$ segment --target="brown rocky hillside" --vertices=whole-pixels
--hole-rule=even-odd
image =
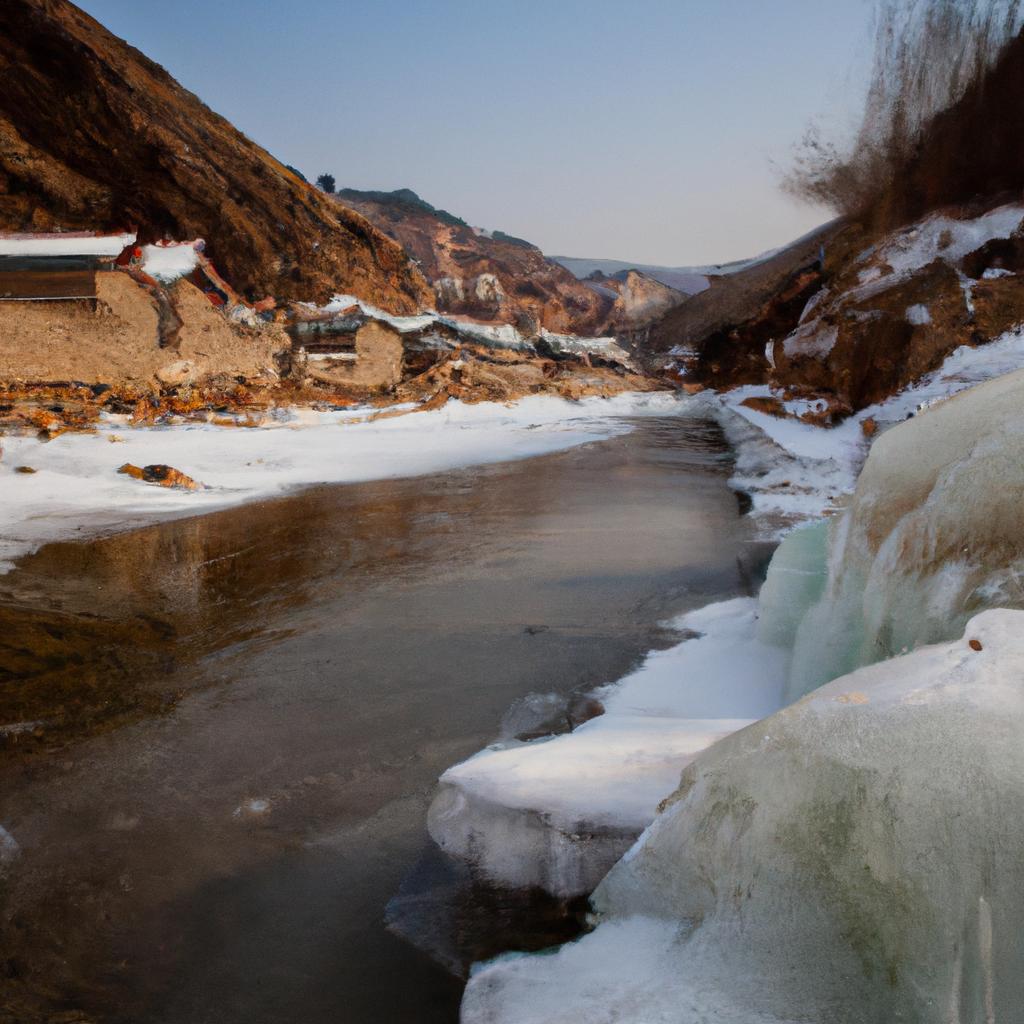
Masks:
[[[184,89],[165,71],[66,0],[4,0],[0,5],[0,230],[107,229],[137,227],[142,239],[205,237],[209,255],[232,284],[249,297],[322,300],[337,290],[352,292],[393,312],[409,312],[433,302],[428,288],[401,248],[356,213],[320,194]]]
[[[406,188],[392,192],[371,192],[346,189],[338,193],[338,200],[362,214],[405,248],[434,288],[437,310],[487,321],[511,323],[530,336],[541,327],[556,333],[596,336],[610,329],[614,296],[602,295],[576,279],[574,275],[530,243],[498,231],[485,233],[446,211],[437,209]]]

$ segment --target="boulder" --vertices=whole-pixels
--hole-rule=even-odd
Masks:
[[[204,486],[175,468],[161,464],[155,464],[139,467],[130,463],[126,463],[119,468],[117,472],[145,482],[156,483],[163,487],[190,490],[201,490]]]

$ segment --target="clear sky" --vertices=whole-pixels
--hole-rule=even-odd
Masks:
[[[738,259],[781,244],[829,217],[826,212],[800,205],[781,194],[772,161],[784,165],[811,118],[848,127],[856,117],[870,53],[870,0],[433,0],[213,0],[76,0],[82,8],[151,57],[253,139],[311,178],[330,170],[341,186],[388,189],[407,187],[472,223],[527,238],[549,253],[678,265]]]

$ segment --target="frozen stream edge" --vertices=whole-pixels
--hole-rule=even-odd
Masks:
[[[769,571],[771,606],[740,600],[713,605],[683,617],[676,625],[702,633],[670,650],[650,655],[640,670],[599,693],[607,712],[565,736],[489,748],[445,773],[429,818],[430,833],[442,848],[470,863],[491,881],[511,886],[540,885],[559,897],[588,892],[655,817],[658,803],[676,789],[682,768],[724,734],[780,709],[798,615],[817,599],[824,581],[824,527],[799,531],[779,549]],[[1016,330],[981,348],[958,348],[938,370],[904,391],[830,429],[765,415],[742,405],[744,398],[771,394],[767,387],[743,387],[725,395],[703,394],[693,404],[719,419],[738,457],[731,485],[752,495],[754,515],[766,535],[779,537],[835,508],[851,494],[871,443],[860,425],[870,416],[882,431],[961,391],[1024,366],[1024,331]],[[484,967],[470,991],[478,993],[490,969]],[[787,618],[787,607],[795,602],[800,608]],[[584,938],[593,947],[608,939]],[[572,946],[558,956],[572,959]]]

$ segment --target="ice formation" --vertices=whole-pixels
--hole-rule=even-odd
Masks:
[[[692,761],[668,807],[598,887],[593,901],[599,916],[597,929],[575,943],[543,956],[507,956],[475,968],[463,1004],[463,1024],[569,1024],[651,1024],[760,1024],[803,1021],[861,1024],[903,1020],[922,1024],[1017,1020],[1024,1001],[1024,972],[1020,971],[1019,925],[1024,916],[1024,745],[1024,612],[991,609],[968,622],[963,638],[864,668],[824,686],[799,702],[719,742]]]
[[[429,832],[443,850],[469,863],[489,881],[511,887],[540,887],[557,896],[573,896],[590,891],[654,816],[659,802],[676,788],[681,767],[716,740],[777,709],[788,662],[785,651],[758,641],[756,601],[738,599],[709,606],[679,618],[677,627],[702,634],[668,650],[651,654],[637,672],[596,693],[606,712],[568,734],[527,743],[507,743],[492,747],[445,772],[428,818]]]
[[[788,697],[792,699],[853,668],[956,635],[970,616],[988,607],[1024,607],[1024,505],[1019,498],[1024,491],[1024,372],[1019,371],[989,382],[939,404],[878,439],[862,471],[849,511],[834,525],[828,580],[823,596],[798,629]]]

